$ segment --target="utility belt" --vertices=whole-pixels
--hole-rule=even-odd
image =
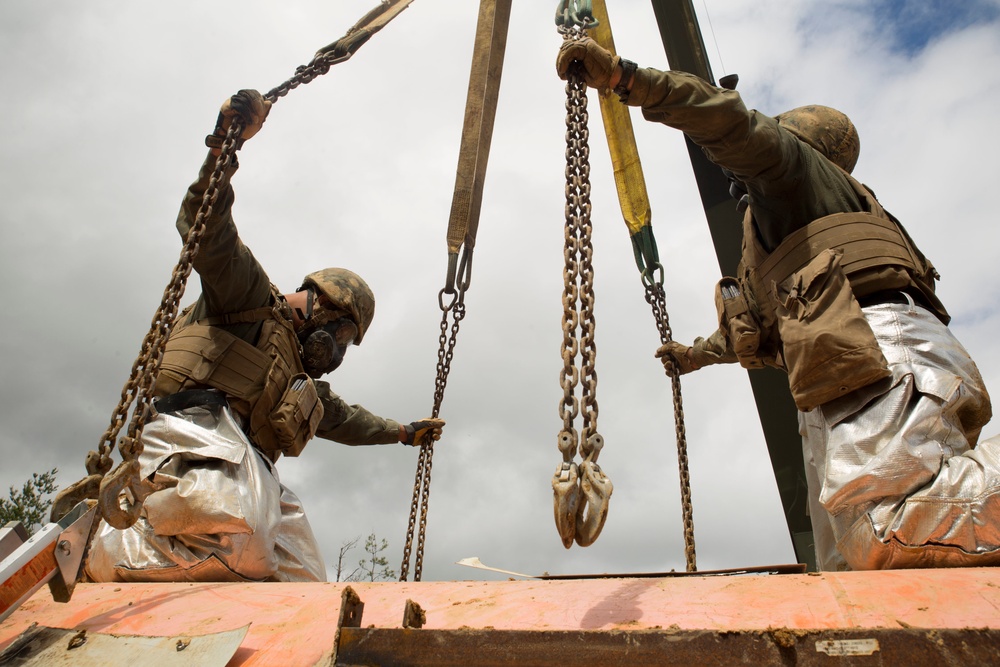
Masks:
[[[932,312],[933,309],[919,292],[915,294],[907,290],[883,290],[858,298],[858,302],[862,308],[884,304],[905,304],[912,303]]]
[[[153,406],[157,413],[172,415],[184,410],[195,407],[228,406],[228,402],[222,393],[214,389],[192,389],[178,392],[154,399]]]

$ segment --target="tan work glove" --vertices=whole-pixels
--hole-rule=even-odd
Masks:
[[[685,374],[709,365],[724,363],[732,363],[738,360],[735,355],[729,348],[722,333],[716,332],[707,339],[698,336],[690,347],[673,341],[662,346],[656,351],[655,356],[661,359],[665,369],[670,373],[671,365],[675,365],[680,374]]]
[[[671,363],[675,366],[680,374],[685,374],[696,370],[701,367],[694,362],[692,355],[693,350],[691,347],[672,341],[663,345],[656,351],[655,356],[659,358],[668,372],[672,372]]]
[[[262,127],[270,110],[272,103],[264,98],[258,91],[245,89],[238,92],[224,102],[221,108],[213,134],[206,138],[206,144],[213,148],[220,148],[234,118],[239,118],[243,126],[242,132],[236,147],[240,148],[245,141],[253,137]]]
[[[557,72],[560,78],[564,80],[568,79],[568,71],[572,63],[576,61],[581,63],[583,67],[583,78],[587,85],[599,89],[608,88],[611,78],[621,59],[602,47],[589,37],[582,40],[566,40],[560,48],[556,63]]]
[[[441,436],[445,421],[437,418],[426,418],[401,427],[402,431],[400,441],[407,445],[414,446],[419,445],[423,440],[426,434],[433,441],[439,440]]]

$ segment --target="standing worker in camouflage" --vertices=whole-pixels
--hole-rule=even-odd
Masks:
[[[430,419],[404,424],[376,416],[359,406],[348,404],[317,378],[338,368],[349,346],[360,344],[374,316],[374,297],[366,282],[349,270],[334,267],[307,275],[298,291],[283,296],[239,237],[231,213],[234,197],[230,181],[237,168],[235,161],[226,171],[193,264],[201,279],[202,295],[180,317],[167,342],[155,386],[154,415],[142,432],[141,476],[160,489],[147,497],[137,523],[123,532],[103,524],[91,547],[87,572],[94,581],[326,581],[324,561],[298,498],[279,481],[274,464],[281,455],[298,456],[313,435],[350,445],[417,444],[424,438],[439,439],[444,420]],[[242,120],[244,141],[260,130],[271,105],[256,91],[241,91],[223,104],[214,137],[224,137],[235,116]],[[176,226],[182,237],[187,238],[220,151],[214,147],[182,203]]]
[[[746,108],[737,92],[717,88],[691,74],[640,68],[588,39],[564,42],[556,63],[562,78],[576,61],[588,86],[612,89],[626,105],[641,107],[645,118],[682,130],[728,173],[745,206],[742,259],[735,278],[723,278],[716,290],[720,329],[689,347],[671,342],[656,351],[666,366],[676,364],[682,374],[712,364],[738,362],[746,368],[777,367],[787,371],[792,394],[798,408],[818,565],[826,570],[993,565],[1000,563],[1000,437],[977,443],[981,429],[991,417],[991,401],[975,363],[947,327],[950,317],[935,294],[936,272],[899,223],[852,174],[860,149],[857,132],[846,115],[824,106],[801,107],[773,118]]]

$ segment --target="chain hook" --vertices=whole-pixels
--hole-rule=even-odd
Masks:
[[[575,541],[582,547],[589,546],[598,538],[604,526],[608,513],[609,501],[613,491],[613,483],[603,472],[597,463],[592,460],[586,460],[579,465],[580,491],[584,500],[578,505],[575,523]]]
[[[569,549],[576,538],[578,507],[580,503],[579,467],[574,461],[563,461],[557,469],[552,479],[552,485],[554,497],[554,515],[556,526],[564,547]]]
[[[132,490],[135,498],[134,490],[139,486],[138,481],[139,464],[137,460],[125,460],[114,471],[104,477],[100,484],[99,505],[101,514],[109,525],[119,530],[124,530],[132,526],[137,520],[142,510],[142,500],[130,501],[125,494],[125,490]]]

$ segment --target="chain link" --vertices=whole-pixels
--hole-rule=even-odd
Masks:
[[[675,419],[675,432],[677,445],[686,561],[686,568],[689,573],[697,571],[694,535],[694,526],[684,417],[679,370],[675,365],[671,364],[667,373],[671,380],[673,407]],[[662,345],[673,340],[666,305],[665,292],[661,282],[652,282],[645,285],[645,299],[651,307]]]
[[[409,517],[399,581],[407,581],[409,572],[414,534],[416,530],[418,541],[414,566],[414,581],[421,581],[429,500],[434,440],[426,436],[419,444],[420,448],[416,470]],[[461,322],[466,314],[464,299],[468,281],[462,280],[461,287],[451,305],[445,305],[443,301],[444,290],[438,298],[441,304],[442,316],[440,326],[438,358],[435,381],[434,402],[431,416],[435,419],[439,417]],[[417,531],[418,506],[419,508],[419,530]],[[449,314],[452,318],[449,336]]]
[[[573,434],[572,452],[563,451],[564,459],[572,460],[578,444],[582,445],[596,429],[597,413],[594,330],[593,255],[590,190],[589,138],[586,86],[578,71],[579,65],[573,64],[566,85],[566,161],[564,256],[563,328],[561,385],[563,389],[563,398],[559,408],[565,431]],[[581,39],[587,35],[583,29],[559,29],[565,39]],[[578,440],[572,424],[578,414],[583,414],[583,428]],[[574,396],[577,384],[581,385],[581,401]],[[581,368],[576,365],[577,354],[581,359]]]

